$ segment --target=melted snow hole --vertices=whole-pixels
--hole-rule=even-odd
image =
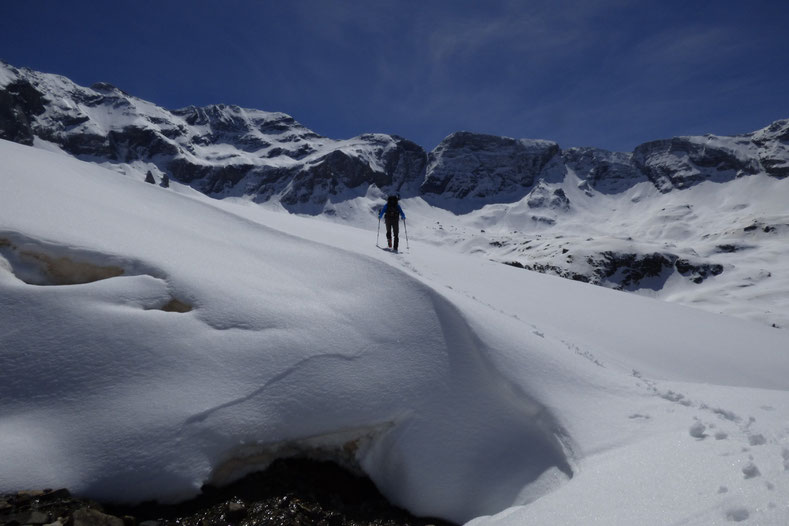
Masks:
[[[215,486],[223,486],[233,482],[251,473],[264,470],[276,460],[291,458],[308,458],[312,460],[332,462],[359,476],[367,476],[359,464],[358,457],[361,451],[365,450],[376,437],[394,426],[393,421],[376,425],[324,434],[301,439],[296,439],[273,443],[257,443],[241,444],[223,461],[214,469],[208,483]]]
[[[90,261],[75,259],[73,255],[53,253],[50,247],[30,241],[16,242],[4,237],[0,237],[0,267],[4,267],[22,281],[28,284],[37,285],[68,285],[88,283],[119,276],[125,274],[125,269],[118,265],[101,265]]]
[[[30,285],[45,286],[58,286],[84,284],[121,276],[148,275],[165,280],[164,274],[137,261],[86,250],[67,247],[37,240],[14,233],[0,233],[0,273],[5,270],[23,282]],[[170,312],[184,313],[192,310],[192,306],[174,297],[171,297],[150,308]]]

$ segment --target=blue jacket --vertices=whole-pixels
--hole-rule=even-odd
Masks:
[[[388,203],[383,206],[379,213],[379,220],[383,217],[386,212],[388,207]],[[397,207],[400,214],[403,220],[407,219],[402,209],[398,203]]]

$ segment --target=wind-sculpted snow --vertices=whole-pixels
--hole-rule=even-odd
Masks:
[[[524,489],[548,471],[566,481],[572,474],[558,421],[540,400],[511,385],[485,357],[490,352],[455,307],[429,287],[384,263],[285,235],[188,197],[58,155],[1,141],[4,182],[15,190],[0,197],[0,220],[6,229],[0,268],[0,372],[0,492],[29,487],[66,487],[95,498],[131,500],[182,498],[194,494],[205,481],[241,475],[269,453],[306,442],[317,448],[355,449],[354,458],[392,500],[414,511],[461,521],[510,506]],[[12,256],[34,251],[130,270],[61,286],[32,285],[19,279],[19,266]],[[173,297],[188,303],[194,310],[178,313],[159,308]]]
[[[789,518],[779,499],[789,488],[785,472],[789,435],[786,428],[789,380],[789,338],[785,331],[680,306],[515,269],[477,257],[454,253],[448,246],[433,246],[429,224],[411,239],[412,249],[403,255],[391,255],[369,246],[375,232],[265,211],[245,203],[222,202],[229,211],[313,240],[328,240],[362,253],[372,253],[443,293],[461,313],[485,351],[479,355],[511,394],[524,392],[550,410],[547,426],[559,434],[574,474],[570,481],[559,468],[548,470],[517,496],[518,504],[494,516],[475,519],[474,525],[588,524],[591,517],[602,524],[712,524],[747,515],[760,524],[781,525]],[[415,222],[420,219],[420,202],[411,199],[405,204]],[[440,218],[448,236],[452,235],[451,223]]]

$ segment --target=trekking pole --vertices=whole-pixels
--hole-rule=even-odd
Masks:
[[[381,219],[379,216],[378,228],[378,232],[376,242],[376,246],[379,246],[380,231],[380,227]]]
[[[404,220],[403,218],[404,228],[406,239],[407,249],[411,250],[408,242],[407,225],[405,218]]]

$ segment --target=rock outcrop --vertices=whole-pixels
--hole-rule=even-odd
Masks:
[[[615,194],[626,190],[639,183],[647,180],[646,176],[633,163],[633,154],[613,152],[596,148],[583,147],[581,148],[571,148],[563,151],[562,155],[564,162],[568,168],[572,169],[582,182],[582,188],[588,192],[592,190],[607,194]]]
[[[633,164],[662,192],[686,188],[705,181],[724,182],[742,176],[755,174],[764,170],[760,164],[752,141],[744,137],[724,138],[712,136],[705,137],[678,137],[670,139],[648,142],[637,147],[633,155]]]
[[[526,195],[537,180],[563,175],[559,145],[550,141],[516,139],[463,132],[457,132],[446,138],[429,154],[426,174],[420,189],[426,196],[440,196],[446,199],[498,202],[503,197],[516,200]]]
[[[165,175],[215,197],[251,196],[258,201],[278,200],[290,209],[318,214],[328,201],[338,201],[365,194],[371,184],[386,192],[416,193],[424,175],[427,155],[421,147],[403,138],[382,134],[367,134],[347,140],[333,140],[321,136],[301,125],[288,115],[221,104],[198,108],[192,107],[170,111],[132,96],[107,83],[98,83],[89,88],[79,86],[64,77],[15,68],[0,62],[0,138],[30,145],[38,141],[49,143],[76,157],[94,162],[140,164],[161,178]]]
[[[296,458],[276,460],[266,471],[254,473],[224,488],[204,487],[201,495],[189,501],[171,505],[148,502],[132,506],[105,504],[73,496],[68,490],[21,491],[15,494],[0,495],[0,524],[11,526],[43,525],[58,526],[211,526],[263,524],[323,524],[339,526],[453,526],[448,522],[438,519],[420,518],[390,504],[378,491],[368,478],[355,475],[333,463]]]

